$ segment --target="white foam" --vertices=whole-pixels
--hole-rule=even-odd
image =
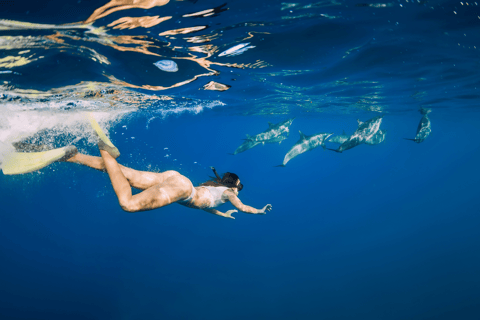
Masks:
[[[92,112],[94,117],[107,134],[111,126],[123,121],[127,115],[133,113],[150,118],[147,122],[147,126],[154,119],[159,118],[164,119],[172,115],[179,115],[183,113],[198,114],[207,109],[225,105],[219,101],[204,101],[191,99],[169,100],[162,100],[157,97],[109,85],[97,84],[85,84],[81,85],[65,87],[46,92],[28,92],[24,90],[11,90],[4,86],[0,86],[0,164],[7,153],[15,151],[12,144],[26,139],[30,143],[45,145],[52,148],[57,148],[76,143],[83,139],[82,143],[94,145],[97,140],[89,123],[85,116],[86,111]],[[124,124],[123,129],[128,128]],[[135,139],[132,134],[131,139]]]
[[[61,111],[56,108],[42,108],[42,110],[12,110],[12,105],[0,108],[0,163],[6,154],[14,151],[12,143],[20,141],[29,138],[33,139],[33,143],[37,141],[42,144],[53,148],[71,144],[82,139],[87,139],[89,143],[95,143],[96,139],[88,121],[85,116],[85,110],[78,110]],[[119,121],[123,116],[132,111],[128,110],[111,110],[107,111],[92,111],[94,117],[105,130],[107,135],[111,125]]]
[[[193,100],[193,101],[179,103],[173,102],[171,107],[167,107],[160,109],[151,110],[149,113],[154,115],[148,119],[147,124],[147,129],[151,121],[158,118],[164,119],[170,116],[175,115],[179,115],[185,113],[198,114],[202,112],[206,109],[211,109],[215,107],[221,106],[225,106],[226,104],[222,102],[217,100],[213,101],[197,101]]]

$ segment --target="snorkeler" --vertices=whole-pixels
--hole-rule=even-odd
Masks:
[[[240,211],[253,214],[264,214],[272,209],[272,205],[268,204],[260,210],[243,204],[238,197],[238,193],[243,187],[237,174],[227,172],[221,179],[213,167],[212,168],[216,177],[195,188],[188,178],[173,170],[158,173],[135,170],[118,164],[116,158],[121,154],[104,133],[94,118],[89,113],[88,118],[98,138],[98,146],[102,157],[91,156],[78,153],[76,146],[71,146],[45,151],[45,147],[21,143],[13,143],[18,152],[12,152],[2,166],[3,174],[20,174],[35,171],[57,161],[63,161],[81,164],[102,171],[107,171],[121,208],[128,212],[134,212],[151,210],[165,206],[175,202],[188,207],[203,210],[224,217],[235,219],[232,214],[238,210],[229,210],[224,213],[215,208],[229,201]],[[132,187],[143,191],[132,196]]]
[[[194,187],[190,180],[176,171],[171,170],[159,173],[139,171],[118,164],[114,157],[100,147],[101,158],[78,153],[65,161],[85,165],[98,170],[107,171],[121,207],[128,212],[151,210],[165,206],[175,202],[188,207],[203,210],[224,217],[235,219],[232,215],[238,210],[229,210],[224,213],[215,208],[229,201],[240,211],[253,214],[264,214],[272,209],[270,203],[260,210],[243,204],[238,197],[238,193],[243,187],[237,175],[232,173],[225,173],[223,178],[219,179],[218,174],[216,179],[204,182],[199,187]],[[132,195],[131,187],[144,191],[136,195]]]
[[[99,170],[107,172],[122,209],[128,212],[136,212],[157,209],[173,203],[178,203],[190,208],[199,209],[224,217],[235,219],[232,215],[238,210],[229,210],[224,213],[215,208],[229,201],[240,211],[253,214],[263,214],[273,209],[269,203],[261,209],[256,209],[242,203],[238,197],[238,193],[243,187],[237,174],[227,172],[221,179],[212,166],[216,178],[205,182],[195,188],[190,180],[176,171],[171,170],[159,173],[139,171],[121,165],[115,160],[120,154],[118,150],[104,134],[94,119],[90,116],[90,121],[99,139],[98,146],[102,157],[91,156],[72,151],[63,161],[81,164]],[[132,187],[143,191],[132,196]]]

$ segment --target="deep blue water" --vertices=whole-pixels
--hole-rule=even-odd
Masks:
[[[74,143],[83,154],[99,155],[93,134],[82,114],[92,110],[122,154],[118,161],[137,170],[177,170],[197,185],[212,176],[209,166],[238,174],[244,186],[239,197],[246,204],[259,208],[270,202],[274,210],[265,215],[234,214],[234,221],[175,204],[148,212],[126,213],[120,208],[106,173],[69,163],[55,163],[36,172],[20,175],[0,175],[0,319],[455,319],[479,319],[480,292],[479,179],[480,141],[479,93],[480,8],[475,2],[429,1],[396,1],[388,3],[345,1],[283,3],[279,1],[173,1],[147,9],[133,8],[116,11],[95,20],[91,16],[108,1],[49,1],[45,2],[8,1],[0,2],[0,160],[12,150],[11,143],[24,139],[56,147]],[[363,121],[384,114],[381,130],[388,130],[385,141],[375,146],[361,145],[340,154],[318,148],[298,156],[282,168],[276,167],[299,138],[298,130],[308,135],[321,132],[352,133],[357,127],[357,118]],[[250,135],[266,130],[269,122],[276,123],[295,116],[288,139],[279,144],[265,144],[234,156],[229,155]],[[432,134],[419,145],[402,138],[413,138],[421,117],[420,108],[431,108]],[[129,17],[172,17],[147,28],[114,29]],[[235,56],[218,55],[242,42],[256,47]],[[176,61],[178,72],[164,72],[153,64],[160,60]],[[224,91],[203,89],[211,81],[230,87]],[[184,15],[215,8],[212,16],[190,17]],[[205,26],[203,30],[178,35],[178,29]],[[199,35],[211,42],[188,42]],[[221,210],[233,208],[227,203]]]

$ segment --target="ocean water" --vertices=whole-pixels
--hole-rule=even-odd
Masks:
[[[175,0],[70,0],[42,2],[0,0],[0,162],[14,150],[12,142],[25,141],[53,148],[73,144],[83,153],[98,156],[96,140],[84,114],[91,111],[120,151],[119,163],[136,169],[154,171],[177,170],[197,185],[212,177],[211,167],[238,174],[244,186],[239,198],[256,209],[272,203],[273,210],[265,215],[234,214],[235,221],[175,204],[151,211],[128,213],[121,210],[106,173],[71,163],[58,162],[26,175],[0,175],[0,319],[478,319],[480,315],[480,217],[479,213],[480,101],[480,7],[478,2],[405,0],[384,2],[330,0],[316,2]],[[357,119],[365,121],[383,114],[380,129],[387,131],[385,141],[376,145],[361,144],[340,154],[317,147],[278,167],[303,132],[306,136],[319,133],[352,134],[358,127]],[[287,119],[294,118],[288,138],[279,143],[267,143],[231,156],[245,139]],[[403,139],[414,139],[423,108],[430,108],[431,134],[419,144]],[[326,142],[326,148],[338,148],[338,144]],[[233,209],[228,203],[219,210]]]

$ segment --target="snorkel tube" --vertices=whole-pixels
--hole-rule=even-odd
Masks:
[[[210,167],[214,173],[218,181],[221,181],[222,180],[218,174],[215,168],[214,167]]]

